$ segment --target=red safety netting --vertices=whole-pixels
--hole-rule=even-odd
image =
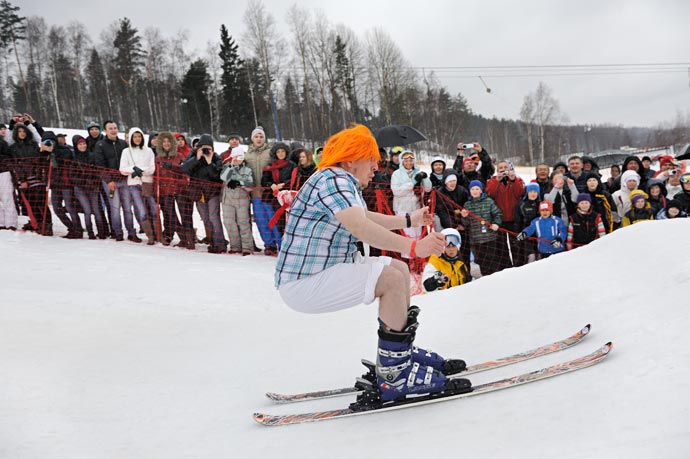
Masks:
[[[24,216],[22,229],[48,235],[56,234],[74,238],[105,238],[121,236],[128,239],[134,230],[134,239],[192,249],[202,241],[214,247],[222,240],[223,251],[248,254],[257,251],[255,240],[261,244],[264,233],[258,239],[251,218],[250,191],[260,189],[263,199],[272,211],[270,216],[277,232],[285,229],[285,215],[279,215],[287,206],[268,189],[254,188],[229,189],[224,184],[194,179],[174,168],[159,165],[149,181],[133,188],[127,186],[127,178],[118,171],[70,160],[55,161],[45,157],[22,159],[5,159],[0,164],[0,227],[18,227],[19,216]],[[466,265],[473,279],[559,253],[566,248],[566,234],[543,234],[539,229],[521,241],[516,236],[527,228],[508,227],[497,217],[490,202],[457,202],[447,195],[434,189],[428,194],[419,189],[414,191],[417,199],[415,208],[426,204],[435,218],[435,224],[416,232],[397,230],[406,237],[420,239],[430,232],[451,228],[457,229],[462,239],[459,257]],[[393,214],[395,196],[387,182],[377,182],[362,191],[369,210],[385,214]],[[386,255],[407,262],[412,275],[411,292],[422,293],[423,273],[427,259],[370,248],[371,256]],[[112,210],[113,205],[123,209],[123,215]],[[555,247],[554,239],[559,239],[564,248]],[[124,207],[130,207],[129,218],[124,212]]]

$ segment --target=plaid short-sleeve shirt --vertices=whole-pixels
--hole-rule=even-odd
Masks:
[[[339,168],[328,168],[313,174],[301,188],[295,197],[290,209],[275,272],[275,286],[297,280],[320,272],[335,265],[345,263],[353,263],[357,248],[356,243],[358,239],[346,230],[344,226],[335,218],[335,214],[351,207],[359,207],[366,211],[360,188],[354,176]]]

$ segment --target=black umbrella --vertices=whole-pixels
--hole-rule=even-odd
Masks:
[[[408,145],[417,142],[427,140],[427,138],[420,132],[416,129],[407,125],[390,125],[381,128],[375,131],[374,135],[379,147],[391,147]]]
[[[690,144],[687,144],[682,148],[680,152],[675,158],[677,160],[683,160],[690,159]]]

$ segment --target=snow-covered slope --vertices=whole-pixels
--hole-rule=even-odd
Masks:
[[[614,350],[604,363],[573,374],[490,395],[395,412],[322,423],[275,428],[261,427],[251,420],[253,411],[280,413],[339,407],[349,402],[346,398],[287,406],[274,405],[262,395],[266,390],[287,392],[343,386],[361,373],[358,359],[375,357],[376,308],[363,306],[335,314],[312,316],[295,313],[282,304],[273,286],[274,258],[262,256],[242,257],[112,242],[47,238],[28,233],[0,231],[0,458],[193,458],[430,457],[687,457],[690,446],[690,352],[688,298],[690,283],[690,220],[643,223],[617,232],[586,247],[520,268],[508,270],[459,288],[414,298],[422,308],[417,343],[473,363],[530,348],[569,335],[591,321],[593,333],[575,348],[540,359],[473,376],[475,384],[529,370],[589,352],[612,339]]]

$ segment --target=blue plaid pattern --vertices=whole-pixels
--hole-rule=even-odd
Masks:
[[[307,180],[295,197],[290,209],[275,272],[275,284],[276,288],[283,284],[316,274],[338,264],[354,262],[357,238],[348,232],[342,224],[335,218],[335,214],[351,207],[360,207],[366,209],[358,183],[354,176],[339,168],[319,170]]]

